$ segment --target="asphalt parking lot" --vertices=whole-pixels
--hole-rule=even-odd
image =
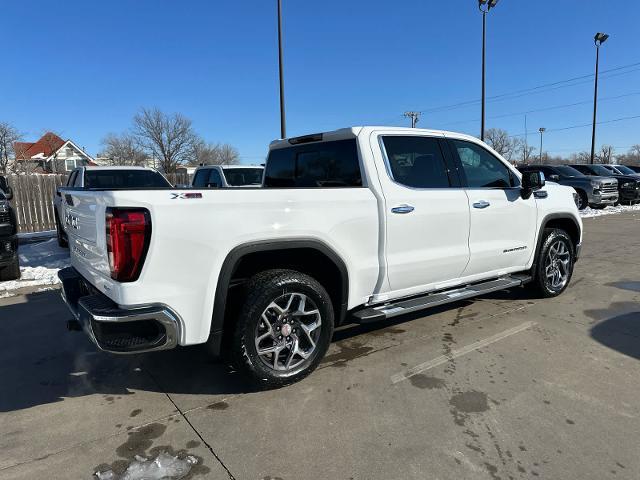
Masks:
[[[90,479],[96,470],[123,470],[137,454],[150,456],[160,451],[187,452],[200,460],[189,477],[213,479],[502,479],[529,478],[568,479],[640,479],[640,212],[586,219],[584,249],[569,289],[560,298],[545,300],[530,299],[520,290],[499,293],[371,327],[349,327],[337,332],[326,360],[307,380],[281,390],[254,392],[236,375],[195,348],[121,358],[97,352],[82,334],[66,332],[64,323],[69,316],[56,290],[0,300],[0,479]]]

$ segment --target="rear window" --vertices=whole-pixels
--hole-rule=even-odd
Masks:
[[[269,188],[294,188],[315,187],[319,188],[342,187],[362,187],[362,180],[357,148],[355,139],[342,140],[300,145],[273,150],[269,154],[266,167],[264,186]]]
[[[263,169],[259,168],[223,168],[224,175],[228,184],[231,186],[262,185]]]
[[[148,188],[171,187],[171,184],[158,172],[143,170],[87,170],[84,177],[85,188],[96,188],[100,189],[121,188]]]

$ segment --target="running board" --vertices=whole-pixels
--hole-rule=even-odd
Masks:
[[[493,292],[519,286],[531,281],[532,277],[525,274],[515,274],[488,281],[469,285],[462,287],[430,294],[410,299],[363,309],[353,313],[354,321],[358,323],[370,323],[405,314],[482,295]]]

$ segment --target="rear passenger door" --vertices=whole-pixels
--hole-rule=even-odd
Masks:
[[[449,143],[458,165],[468,198],[470,215],[470,228],[469,237],[470,259],[463,276],[493,276],[519,270],[525,267],[533,251],[537,217],[537,209],[535,195],[523,200],[521,195],[520,180],[514,171],[504,162],[479,143],[466,140],[451,139]]]
[[[457,281],[469,260],[468,238],[469,232],[469,209],[466,194],[460,186],[443,135],[432,136],[403,134],[381,133],[376,137],[383,157],[377,160],[379,177],[385,202],[387,275],[392,296],[408,295],[441,287],[448,282]],[[374,145],[373,152],[379,151]]]

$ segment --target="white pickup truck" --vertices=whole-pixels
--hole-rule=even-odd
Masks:
[[[271,142],[262,187],[237,189],[62,189],[63,207],[72,227],[68,229],[72,266],[60,272],[65,300],[76,318],[68,323],[71,330],[83,328],[100,349],[121,354],[207,343],[214,353],[226,353],[236,366],[264,385],[277,386],[296,381],[313,371],[328,348],[334,328],[346,322],[374,322],[433,306],[526,284],[545,297],[557,296],[567,287],[581,247],[582,228],[572,188],[545,182],[541,172],[520,173],[488,146],[472,137],[450,132],[388,127],[356,127]]]

